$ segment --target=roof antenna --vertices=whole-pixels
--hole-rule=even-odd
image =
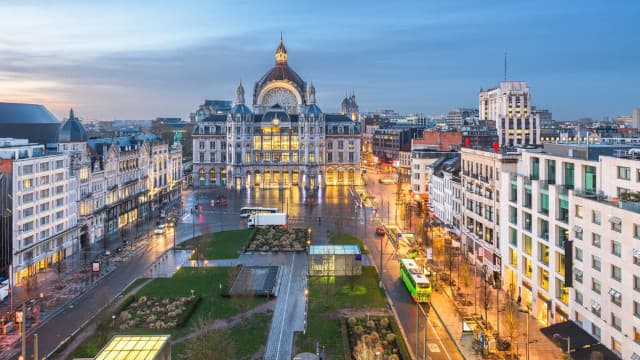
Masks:
[[[505,50],[504,55],[504,80],[506,83],[507,79],[507,53]]]

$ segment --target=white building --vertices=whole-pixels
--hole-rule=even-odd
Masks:
[[[625,155],[633,147],[578,144],[545,144],[544,151],[524,151],[517,171],[502,173],[511,180],[502,184],[502,192],[508,195],[500,210],[507,215],[508,224],[502,228],[502,237],[508,239],[503,249],[505,284],[513,283],[522,297],[523,306],[530,305],[533,313],[542,323],[548,324],[572,320],[623,359],[637,358],[640,353],[640,247],[635,242],[640,236],[640,161],[632,156],[620,157],[611,155]]]
[[[511,81],[507,82],[501,82],[499,87],[487,90],[481,90],[479,96],[479,112],[480,120],[491,120],[496,122],[496,127],[498,132],[499,144],[501,146],[511,147],[517,145],[532,144],[536,145],[540,143],[540,125],[537,119],[532,116],[531,107],[531,97],[527,83],[519,81]]]
[[[440,156],[447,153],[424,149],[419,149],[411,151],[411,191],[416,195],[420,195],[427,198],[429,193],[429,186],[430,166],[437,161]]]
[[[501,194],[501,181],[508,181],[502,178],[501,171],[515,172],[519,155],[515,152],[499,152],[462,148],[461,153],[462,185],[464,189],[463,201],[462,232],[463,243],[466,248],[469,260],[485,269],[487,278],[501,281],[502,267],[500,225],[506,221],[504,215],[500,218],[500,205],[505,196]]]
[[[44,145],[30,144],[27,140],[3,139],[0,143],[0,172],[11,178],[10,187],[6,195],[10,200],[6,212],[11,213],[12,251],[13,276],[15,284],[20,284],[33,278],[41,271],[71,255],[79,245],[80,229],[77,225],[76,194],[73,190],[77,187],[76,180],[70,173],[70,160],[66,154],[45,152]]]
[[[435,162],[429,166],[429,203],[431,211],[431,216],[440,220],[450,231],[459,227],[459,221],[455,217],[456,212],[454,182],[459,182],[460,174],[460,156],[455,153],[442,156]],[[459,209],[456,213],[460,214]]]

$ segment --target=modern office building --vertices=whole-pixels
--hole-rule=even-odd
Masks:
[[[13,139],[5,138],[0,141],[0,172],[5,179],[10,179],[4,201],[4,221],[8,221],[11,237],[2,239],[3,242],[11,241],[11,252],[12,276],[15,284],[22,284],[36,277],[39,272],[73,254],[79,245],[80,229],[77,223],[76,194],[73,190],[77,187],[76,180],[69,171],[70,161],[66,154],[45,152],[45,145],[31,143],[25,139]]]
[[[480,120],[491,120],[495,121],[498,134],[498,139],[500,147],[511,147],[519,145],[526,145],[530,144],[537,145],[540,143],[540,125],[537,119],[532,116],[531,105],[531,95],[527,83],[520,81],[511,81],[507,82],[501,82],[499,87],[486,90],[481,90],[479,96],[479,112]]]
[[[361,149],[360,124],[344,114],[324,114],[316,104],[316,91],[313,83],[306,83],[288,64],[288,53],[281,38],[275,54],[275,65],[254,86],[252,108],[245,105],[245,91],[242,83],[237,88],[235,105],[229,110],[204,112],[201,107],[193,133],[194,173],[193,181],[196,186],[218,185],[236,188],[247,187],[274,188],[287,188],[295,185],[314,190],[329,185],[356,185],[362,182],[360,167],[360,153]]]

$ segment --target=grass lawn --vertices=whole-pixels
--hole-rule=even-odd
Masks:
[[[219,232],[200,236],[184,242],[179,245],[180,248],[191,248],[195,249],[194,258],[198,258],[201,247],[204,248],[204,255],[201,259],[225,259],[236,258],[240,255],[254,235],[256,229],[244,229],[240,230],[235,230]],[[201,245],[201,241],[206,241],[206,248]]]
[[[235,346],[236,354],[239,359],[246,359],[260,350],[263,346],[266,347],[269,328],[273,314],[271,312],[255,314],[251,317],[246,319],[237,326],[227,329]],[[172,359],[179,359],[178,355],[181,354],[188,345],[188,341],[186,341],[172,346]]]
[[[368,254],[364,247],[362,240],[352,235],[344,233],[340,233],[338,234],[333,234],[329,240],[330,245],[358,245],[362,254]]]
[[[123,289],[122,295],[124,296],[134,289],[135,288],[144,282],[148,280],[147,278],[139,278],[135,280],[124,290]]]
[[[315,342],[325,346],[325,353],[332,359],[342,358],[344,352],[343,348],[339,318],[335,315],[335,311],[341,309],[384,309],[386,305],[386,298],[383,290],[378,287],[378,276],[374,268],[370,266],[363,266],[361,276],[356,278],[352,289],[349,277],[339,277],[333,278],[327,295],[325,278],[315,277],[309,278],[309,296],[307,330],[305,335],[298,333],[296,337],[296,352],[308,351],[315,353]]]
[[[222,297],[219,284],[227,284],[228,274],[231,268],[182,268],[171,278],[160,278],[154,279],[137,293],[136,297],[146,296],[151,297],[168,297],[189,296],[192,288],[201,298],[200,302],[187,323],[184,327],[175,329],[131,329],[121,332],[128,334],[169,334],[174,338],[180,337],[190,332],[199,319],[208,319],[212,320],[226,318],[239,313],[238,305],[230,298]],[[92,336],[75,350],[74,357],[92,357],[96,355],[93,350],[97,351],[105,344],[96,344],[96,336]],[[266,298],[254,298],[248,308],[252,308],[266,301]],[[108,340],[113,335],[119,333],[110,329]]]

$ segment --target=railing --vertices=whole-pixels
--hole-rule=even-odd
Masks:
[[[486,176],[479,176],[480,181],[487,183],[488,183],[488,177]]]

